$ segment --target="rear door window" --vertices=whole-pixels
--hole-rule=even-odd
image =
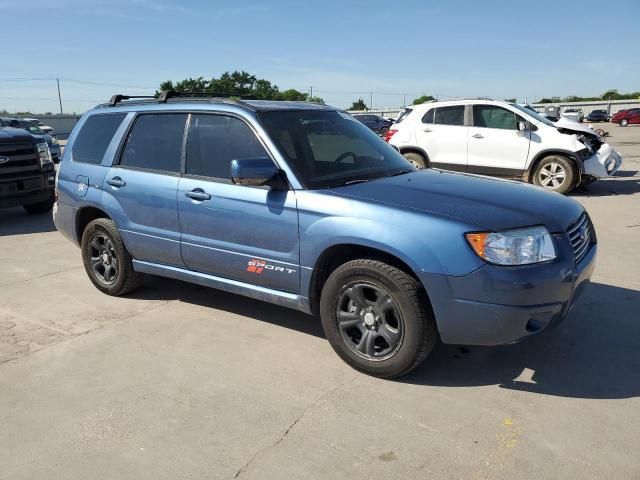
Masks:
[[[269,156],[255,134],[245,122],[237,118],[229,116],[208,114],[204,115],[192,115],[187,141],[186,162],[186,174],[200,176],[231,180],[230,164],[232,160],[263,158]]]
[[[513,130],[517,129],[517,121],[515,113],[503,108],[493,105],[473,105],[473,114],[474,126],[488,128]]]
[[[126,116],[123,112],[118,114],[102,114],[90,116],[85,122],[78,134],[76,139],[72,147],[73,161],[94,164],[100,164],[109,145],[116,131]]]
[[[145,114],[138,116],[128,136],[122,155],[120,165],[127,167],[172,172],[180,172],[183,139],[187,114],[181,113],[174,114]]]
[[[465,105],[456,105],[458,106],[440,107],[436,108],[434,118],[434,123],[444,125],[464,126],[464,117]]]

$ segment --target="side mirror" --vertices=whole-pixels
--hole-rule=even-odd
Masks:
[[[518,131],[522,132],[526,130],[527,128],[527,122],[523,121],[518,121],[517,123],[517,127]]]
[[[283,178],[282,173],[274,164],[270,158],[262,158],[231,160],[231,176],[234,184],[250,186],[270,186],[274,189],[282,189],[286,188],[286,184]]]

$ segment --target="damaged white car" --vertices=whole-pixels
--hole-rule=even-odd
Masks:
[[[526,107],[513,103],[483,99],[466,99],[440,102],[430,102],[406,108],[387,133],[385,139],[397,148],[412,163],[420,168],[431,167],[522,180],[561,193],[566,193],[579,185],[612,175],[621,167],[622,157],[593,130],[589,127],[564,118],[555,123]]]

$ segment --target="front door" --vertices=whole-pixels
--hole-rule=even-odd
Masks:
[[[433,108],[427,111],[418,125],[416,135],[418,146],[426,152],[432,167],[465,172],[467,164],[467,139],[469,127],[465,125],[465,105],[460,105]]]
[[[518,120],[525,121],[515,113],[502,107],[489,104],[475,104],[473,108],[473,126],[468,129],[468,172],[509,177],[520,177],[524,172],[526,166],[530,143],[530,130],[519,131],[517,127]]]
[[[173,266],[183,266],[180,251],[180,230],[177,207],[177,193],[180,174],[181,152],[187,115],[175,113],[159,113],[157,114],[142,114],[137,117],[128,135],[119,162],[110,168],[104,180],[103,191],[103,203],[108,205],[120,230],[127,248],[135,259]]]
[[[293,190],[275,191],[265,187],[256,187],[232,184],[230,173],[230,160],[250,158],[269,157],[264,147],[250,127],[242,120],[233,116],[218,114],[193,114],[188,131],[185,172],[178,186],[178,206],[182,236],[182,256],[187,267],[196,271],[294,293],[300,290],[298,219],[295,194]]]

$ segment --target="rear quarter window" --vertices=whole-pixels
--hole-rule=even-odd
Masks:
[[[113,137],[116,131],[121,124],[126,114],[103,114],[90,116],[85,122],[78,134],[72,148],[73,160],[77,162],[95,164],[101,163],[107,148]]]

